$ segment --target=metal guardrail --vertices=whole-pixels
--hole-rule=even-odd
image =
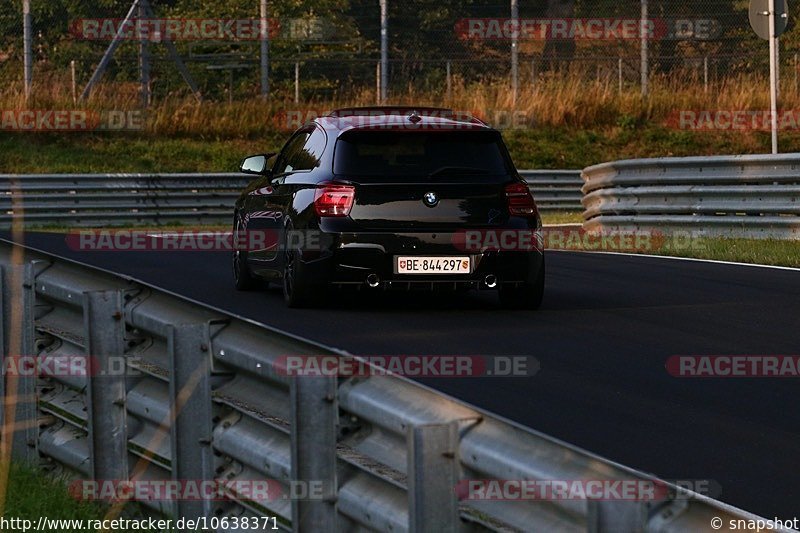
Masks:
[[[760,155],[643,159],[612,162],[590,167],[583,171],[583,185],[584,227],[588,230],[649,230],[694,232],[701,235],[761,238],[800,239],[800,154]]]
[[[14,219],[23,219],[26,227],[49,226],[92,226],[112,224],[162,224],[179,223],[202,224],[226,224],[232,220],[232,211],[235,200],[251,179],[240,173],[187,174],[54,174],[22,175],[0,174],[0,227],[9,227]],[[580,171],[521,171],[522,176],[528,180],[542,210],[571,209],[580,211]]]
[[[580,170],[520,170],[520,175],[527,181],[534,196],[538,207],[542,211],[548,211],[565,210],[578,211],[582,210],[581,200],[582,196],[581,189],[583,182]]]
[[[55,225],[60,226],[94,226],[112,224],[226,223],[232,220],[232,211],[235,200],[250,180],[242,174],[187,174],[78,174],[0,175],[0,227],[9,227],[15,219],[24,221],[26,227]]]
[[[678,497],[671,484],[668,498],[656,502],[573,499],[541,501],[459,501],[454,487],[462,480],[650,480],[654,479],[503,419],[405,379],[389,375],[347,379],[289,377],[280,371],[281,355],[348,355],[162,291],[152,286],[40,252],[26,250],[23,261],[13,255],[21,250],[2,240],[0,244],[0,344],[5,358],[11,349],[46,359],[66,356],[95,358],[93,376],[20,374],[12,388],[8,375],[4,397],[15,389],[17,402],[13,451],[19,460],[43,462],[81,480],[187,480],[191,479],[274,480],[285,489],[295,480],[318,480],[324,488],[323,499],[270,501],[256,505],[232,491],[221,501],[148,501],[153,510],[176,516],[277,516],[280,528],[298,531],[506,531],[675,532],[707,530],[712,516],[725,520],[756,517],[694,493]],[[128,375],[101,372],[110,366],[112,354],[124,354]]]

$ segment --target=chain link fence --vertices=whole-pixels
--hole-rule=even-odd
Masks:
[[[143,80],[147,98],[161,98],[196,88],[204,98],[224,101],[250,98],[267,91],[274,96],[305,101],[345,99],[360,94],[377,96],[381,92],[381,0],[320,0],[303,3],[286,0],[232,0],[224,2],[189,0],[29,0],[33,92],[80,97],[112,43],[118,44],[96,89],[104,89],[119,97],[141,98]],[[524,88],[551,80],[606,84],[623,91],[680,85],[709,87],[749,76],[765,77],[769,61],[767,43],[758,39],[749,27],[747,2],[736,0],[549,0],[541,2],[510,0],[422,0],[411,2],[387,0],[387,89],[390,97],[416,92],[444,93],[455,84],[498,83]],[[24,0],[7,0],[0,8],[0,94],[24,92]],[[780,44],[784,77],[797,83],[797,39],[793,36],[792,21]]]

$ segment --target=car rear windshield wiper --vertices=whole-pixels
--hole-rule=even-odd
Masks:
[[[490,170],[472,167],[445,166],[438,169],[429,174],[429,177],[433,177],[442,175],[447,174],[455,173],[466,174],[489,174]]]

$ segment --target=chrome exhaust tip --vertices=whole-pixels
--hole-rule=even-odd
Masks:
[[[379,287],[381,282],[379,277],[378,275],[373,273],[374,274],[369,274],[366,278],[366,282],[369,287],[372,288],[377,288]]]
[[[484,285],[488,288],[495,288],[497,285],[497,278],[494,274],[490,274],[484,277]]]

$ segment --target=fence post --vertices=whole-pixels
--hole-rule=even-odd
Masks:
[[[458,531],[459,519],[456,486],[459,478],[458,471],[458,422],[424,425],[410,427],[407,434],[408,450],[408,468],[409,530],[413,533],[421,533],[427,531],[454,533]]]
[[[126,390],[126,366],[120,367],[115,359],[124,357],[124,321],[121,291],[93,291],[84,294],[83,308],[86,349],[88,427],[91,463],[91,479],[98,481],[112,480],[120,481],[129,479],[127,443]]]
[[[141,90],[142,106],[147,107],[150,103],[150,53],[148,40],[150,36],[144,32],[139,44],[140,58],[140,78]],[[140,0],[139,5],[139,19],[143,20],[148,18],[147,7],[148,0]]]
[[[649,67],[648,44],[648,28],[649,24],[648,15],[648,0],[641,0],[640,40],[641,56],[641,94],[643,98],[649,95]]]
[[[77,104],[77,81],[76,68],[76,64],[75,60],[71,60],[70,64],[71,76],[71,83],[73,104]]]
[[[447,97],[448,101],[452,98],[452,85],[451,62],[447,60],[446,67],[446,73],[447,93]]]
[[[30,0],[23,0],[23,30],[24,52],[24,88],[26,100],[30,98],[32,87],[32,20],[30,10]]]
[[[381,62],[378,62],[376,68],[376,105],[381,105]]]
[[[308,377],[298,376],[293,379],[290,386],[291,410],[292,482],[305,493],[303,499],[292,493],[292,524],[294,532],[337,532],[337,493],[336,451],[338,416],[337,383],[335,377]]]
[[[260,57],[261,79],[261,96],[265,98],[269,95],[269,27],[268,29],[269,22],[267,18],[267,0],[260,0]]]
[[[170,379],[169,384],[170,406],[170,426],[172,477],[173,481],[192,480],[196,482],[214,480],[214,459],[211,447],[213,429],[210,366],[210,336],[207,324],[184,324],[170,327],[167,334],[167,342],[170,359]],[[211,515],[212,500],[178,500],[177,505],[178,516],[190,519]]]
[[[776,83],[777,91],[777,97],[779,100],[781,96],[780,62],[780,39],[776,39],[775,46],[775,60],[777,72],[777,79]]]
[[[620,94],[623,92],[623,60],[621,56],[619,59],[618,57],[618,90]]]
[[[708,58],[708,56],[704,56],[704,92],[708,94],[709,85],[708,87],[709,79]]]
[[[380,102],[384,104],[388,96],[388,77],[389,73],[388,62],[388,48],[389,44],[388,27],[388,0],[380,0],[381,22],[381,49]]]
[[[511,52],[511,64],[512,86],[512,101],[516,105],[519,87],[519,7],[518,0],[511,0],[512,35]]]
[[[300,100],[300,66],[299,62],[295,62],[295,83],[294,104],[298,104]]]

